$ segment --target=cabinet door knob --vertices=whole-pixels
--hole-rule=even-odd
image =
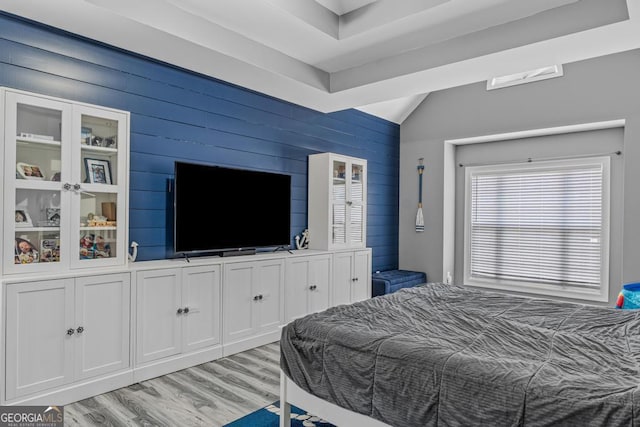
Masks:
[[[77,183],[73,185],[73,189],[76,191],[80,190],[81,186],[79,183]]]
[[[64,183],[63,188],[65,190],[70,190],[71,188],[71,184],[69,183]]]
[[[84,327],[83,326],[79,326],[76,331],[79,334],[83,333],[84,329]]]
[[[183,309],[182,308],[178,308],[177,310],[177,314],[181,314],[183,313]]]
[[[69,328],[66,332],[66,333],[68,336],[72,336],[75,332],[76,331],[72,328]]]
[[[312,290],[312,291],[317,289],[317,286],[316,285],[312,285],[308,288],[311,290]]]
[[[189,312],[189,308],[187,307],[185,307],[183,311],[185,313],[183,314],[188,314]]]
[[[259,296],[259,300],[262,300],[263,299],[263,295],[261,293]]]
[[[356,281],[356,278],[353,278],[351,279],[353,283],[354,282]]]
[[[357,277],[353,280],[357,281],[360,279]]]
[[[258,295],[254,296],[253,300],[256,301],[257,301],[261,298],[259,297],[261,296]]]

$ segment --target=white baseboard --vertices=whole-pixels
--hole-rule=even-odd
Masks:
[[[227,344],[223,346],[223,356],[226,357],[230,355],[251,349],[260,346],[268,344],[275,342],[279,340],[281,335],[281,328],[278,328],[278,330],[262,335],[255,337],[250,338],[232,343]]]
[[[129,370],[111,375],[100,377],[84,382],[71,384],[65,387],[58,388],[46,392],[42,392],[32,396],[19,398],[4,402],[3,405],[35,405],[60,406],[75,402],[79,400],[107,392],[133,384],[133,370]]]
[[[184,369],[214,360],[221,358],[223,354],[221,345],[213,347],[187,354],[182,354],[162,359],[144,364],[135,368],[133,374],[133,383],[139,382]]]

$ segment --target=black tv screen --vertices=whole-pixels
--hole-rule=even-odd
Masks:
[[[174,184],[174,252],[178,255],[199,254],[247,249],[283,246],[289,248],[291,241],[290,227],[291,207],[291,175],[182,162],[176,162]]]

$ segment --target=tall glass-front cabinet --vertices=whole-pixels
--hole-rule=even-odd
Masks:
[[[367,160],[331,153],[321,153],[309,156],[309,183],[308,206],[309,244],[310,249],[333,250],[355,248],[364,248],[366,244],[367,172]]]
[[[127,112],[8,89],[0,89],[3,111],[4,147],[3,199],[4,225],[2,251],[3,274],[39,272],[124,264],[127,256],[127,229],[126,222],[129,119]]]

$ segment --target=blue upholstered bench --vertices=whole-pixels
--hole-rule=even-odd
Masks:
[[[372,296],[376,296],[388,294],[396,291],[402,288],[411,287],[426,283],[427,278],[426,273],[422,272],[405,270],[390,270],[386,271],[376,272],[372,274]]]

